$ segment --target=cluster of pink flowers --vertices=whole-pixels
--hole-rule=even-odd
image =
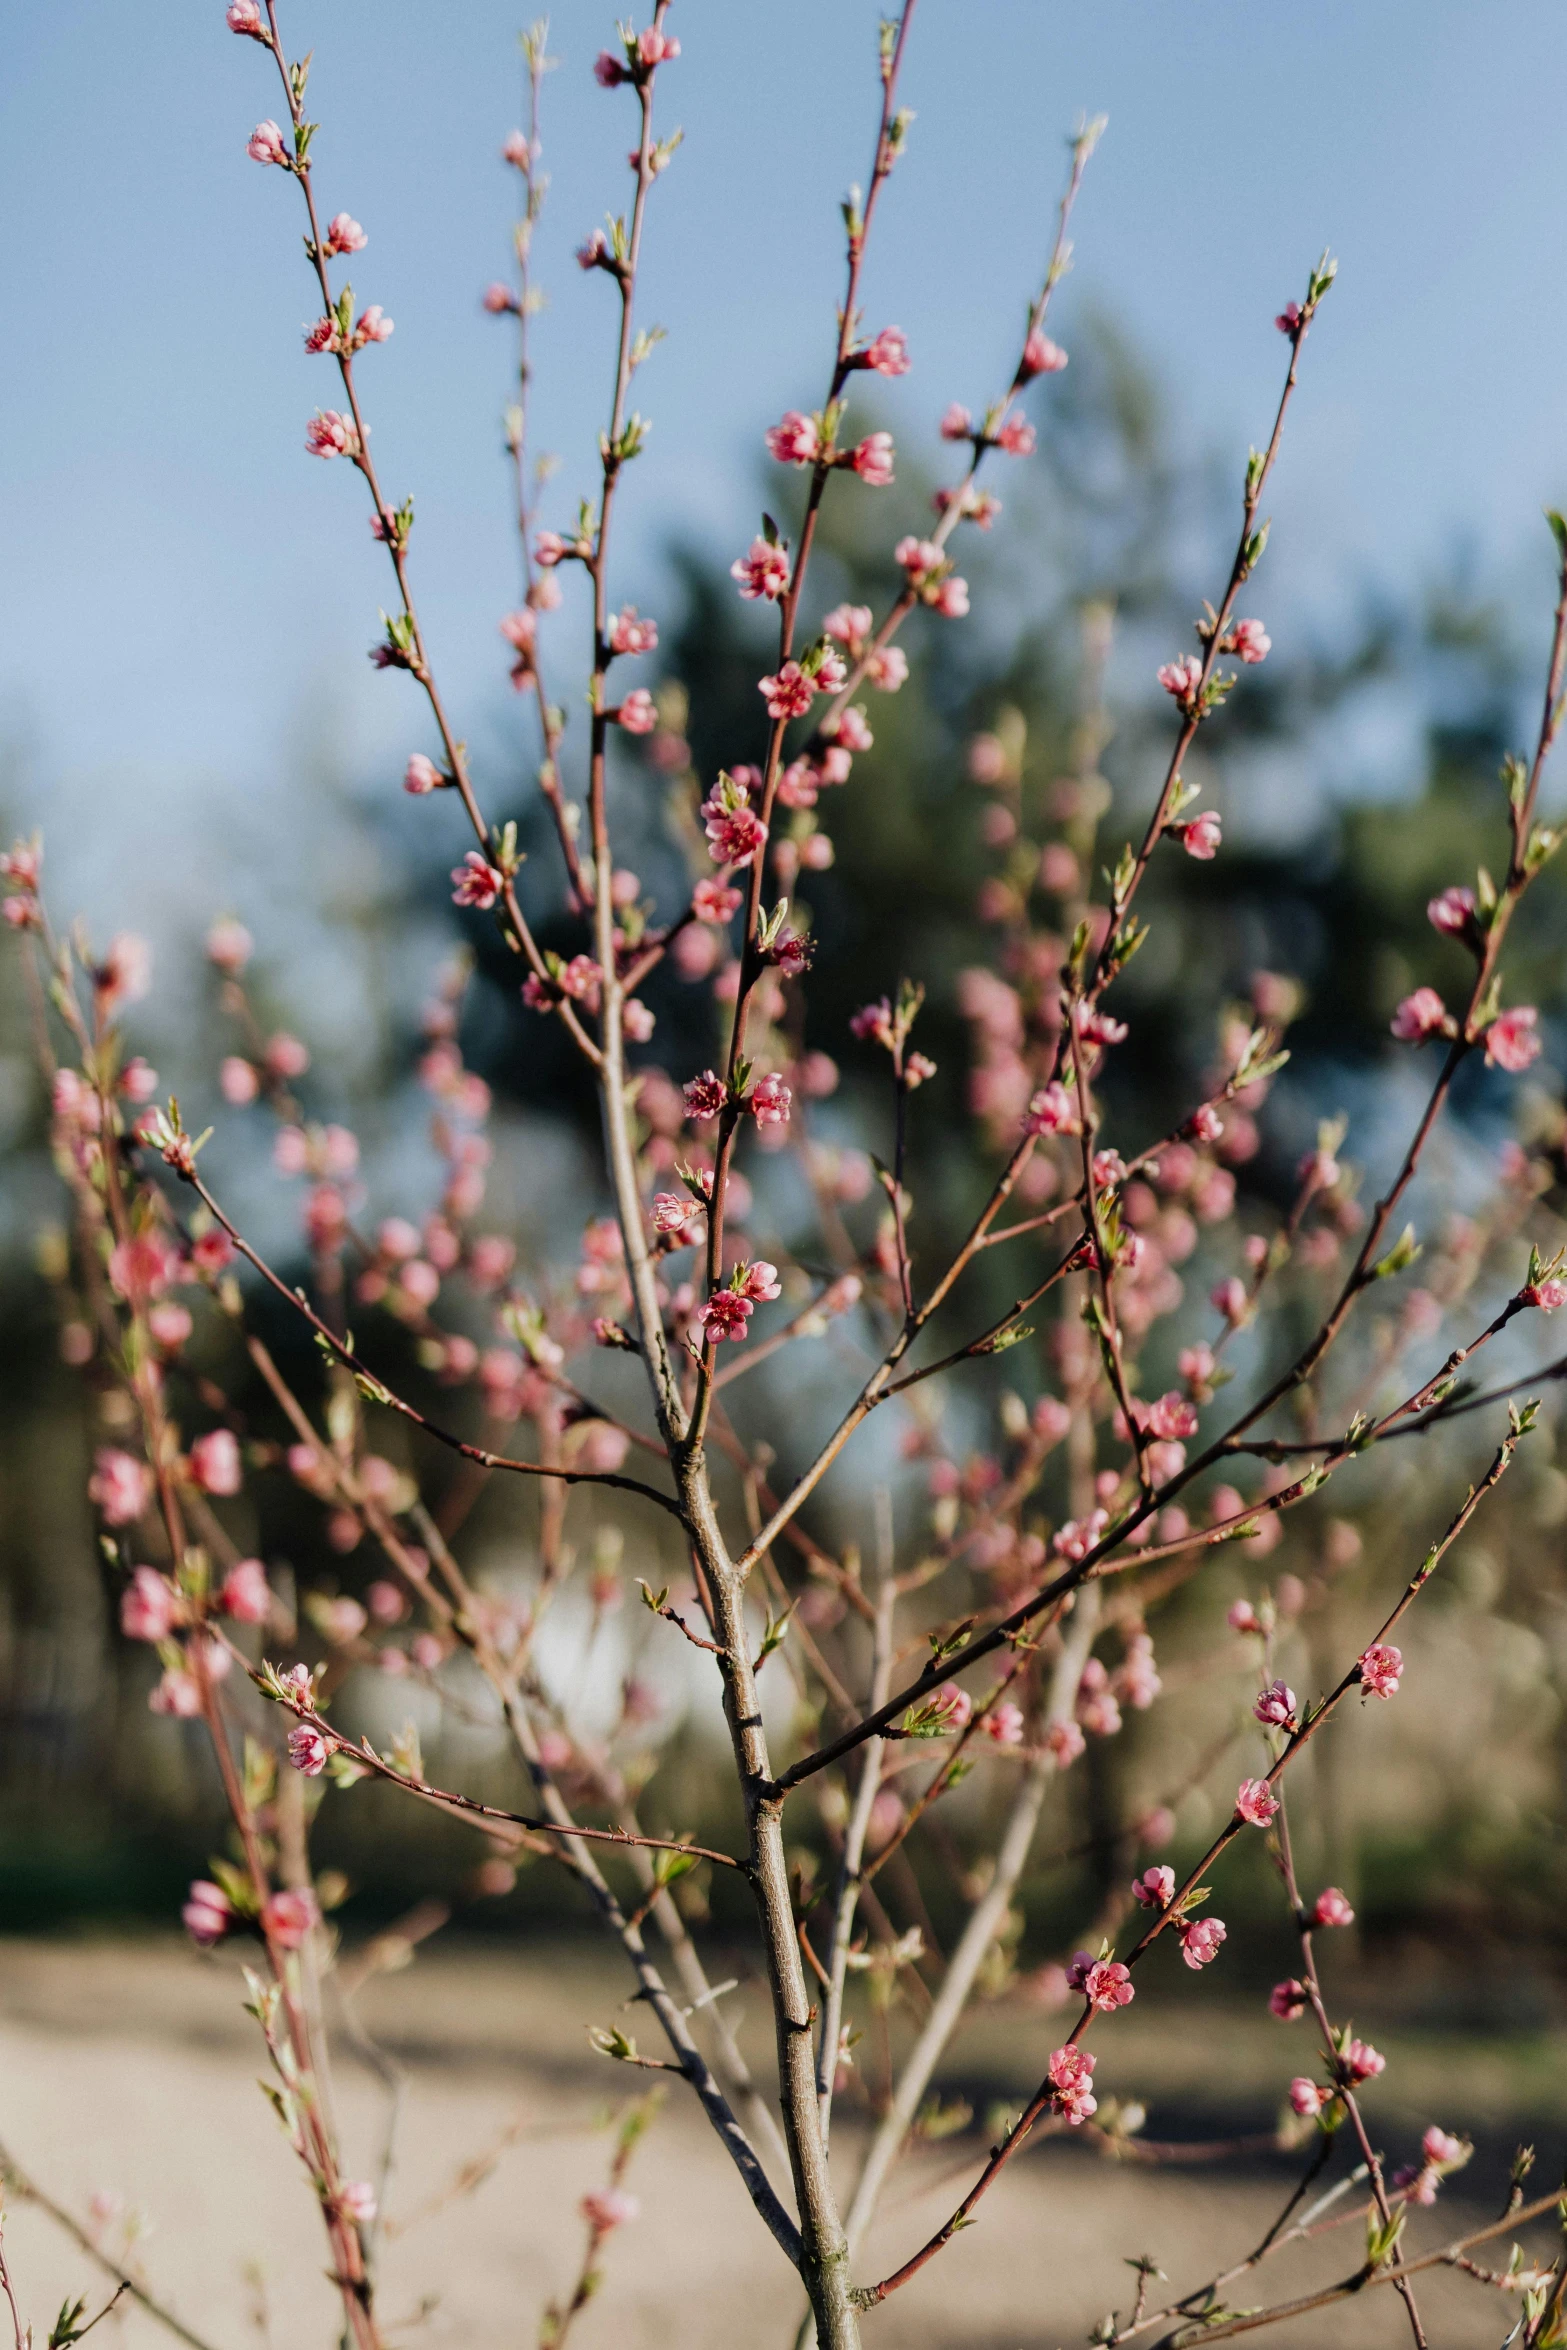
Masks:
[[[1384,1699],[1396,1695],[1403,1669],[1402,1653],[1396,1646],[1379,1642],[1369,1647],[1358,1660],[1360,1684],[1366,1693]]]
[[[1131,2003],[1136,1994],[1126,1964],[1110,1960],[1095,1960],[1089,1953],[1079,1952],[1066,1970],[1067,1985],[1070,1989],[1083,1995],[1090,2008],[1098,2012],[1111,2013]]]
[[[729,1287],[712,1292],[697,1311],[696,1320],[706,1339],[714,1343],[743,1339],[756,1304],[774,1300],[782,1294],[777,1267],[764,1259],[736,1267]]]
[[[1074,2128],[1086,2120],[1097,2110],[1097,2101],[1092,2093],[1091,2083],[1097,2057],[1069,2043],[1052,2051],[1048,2061],[1047,2074],[1052,2086],[1056,2109]]]

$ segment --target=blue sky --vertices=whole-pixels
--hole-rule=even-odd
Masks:
[[[1080,207],[1060,332],[1084,299],[1109,308],[1149,355],[1194,446],[1242,454],[1266,422],[1282,355],[1269,320],[1325,244],[1342,258],[1275,493],[1268,623],[1325,624],[1371,580],[1416,583],[1463,543],[1523,591],[1545,582],[1541,505],[1567,496],[1567,171],[1558,129],[1567,29],[1559,0],[1311,0],[919,0],[905,94],[919,116],[866,272],[868,321],[904,326],[917,364],[886,400],[901,438],[926,452],[947,399],[980,400],[997,378],[1045,251],[1069,125],[1082,109],[1111,117]],[[7,364],[0,385],[0,488],[6,544],[0,738],[27,754],[11,812],[91,836],[116,871],[193,854],[221,868],[225,839],[256,839],[298,760],[303,710],[317,712],[352,766],[394,779],[420,731],[405,681],[373,677],[364,658],[386,588],[351,474],[303,454],[304,421],[331,386],[299,341],[312,312],[294,189],[243,154],[252,122],[278,110],[267,57],[223,28],[221,0],[174,0],[132,13],[108,0],[56,0],[17,16],[0,105]],[[362,367],[384,480],[417,498],[417,591],[460,726],[478,737],[501,671],[495,622],[514,592],[497,419],[507,393],[508,330],[478,312],[478,290],[505,262],[512,182],[497,152],[520,107],[519,15],[496,0],[284,0],[290,51],[313,47],[318,188],[371,232],[351,276],[398,324]],[[688,138],[653,200],[641,316],[670,330],[637,388],[656,429],[625,506],[622,590],[657,608],[659,550],[676,527],[738,549],[753,524],[759,429],[785,405],[819,399],[840,279],[838,197],[868,164],[876,8],[854,0],[676,0],[684,54],[661,81],[662,118]],[[561,510],[586,486],[607,383],[613,292],[570,259],[584,231],[624,199],[632,101],[598,91],[589,69],[612,24],[598,0],[554,9],[545,134],[553,183],[539,258],[553,306],[539,327],[538,440],[562,453]]]

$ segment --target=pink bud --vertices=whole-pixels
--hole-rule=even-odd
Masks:
[[[236,1438],[230,1430],[218,1429],[196,1439],[190,1446],[188,1464],[191,1480],[203,1491],[214,1496],[231,1496],[239,1492],[242,1480],[240,1456]]]
[[[414,753],[409,757],[405,771],[404,788],[410,795],[421,796],[432,792],[444,785],[445,777],[435,763],[424,754]]]
[[[485,311],[493,315],[500,315],[517,312],[519,308],[517,297],[509,286],[501,281],[492,281],[485,289],[481,297],[481,305]]]
[[[1027,380],[1041,374],[1059,372],[1068,365],[1068,355],[1036,326],[1029,334],[1025,344],[1019,371],[1020,378]]]
[[[288,159],[278,123],[269,118],[258,124],[247,141],[247,154],[256,162],[267,165],[283,165]]]
[[[1519,1007],[1499,1015],[1484,1033],[1486,1063],[1512,1073],[1522,1072],[1536,1059],[1543,1047],[1537,1031],[1538,1014],[1534,1007]]]
[[[1288,2094],[1290,2104],[1295,2113],[1305,2118],[1315,2118],[1329,2101],[1329,2093],[1305,2076],[1297,2076],[1290,2083]]]
[[[1334,1928],[1346,1927],[1353,1923],[1355,1914],[1345,1894],[1338,1887],[1328,1887],[1318,1895],[1311,1914],[1313,1927]]]
[[[271,1597],[263,1563],[254,1557],[236,1561],[225,1576],[219,1594],[219,1605],[237,1621],[252,1624],[265,1624],[270,1611]]]
[[[1446,1009],[1440,996],[1434,989],[1422,986],[1400,1001],[1391,1024],[1391,1033],[1401,1041],[1422,1041],[1445,1030],[1447,1022]]]
[[[901,329],[889,327],[882,330],[853,357],[858,365],[890,377],[900,376],[908,372],[911,364],[906,339]]]
[[[325,243],[326,251],[332,255],[342,255],[362,250],[369,241],[360,224],[345,211],[333,216],[328,225]]]
[[[317,1777],[323,1773],[331,1750],[322,1734],[310,1724],[299,1724],[290,1731],[287,1738],[288,1757],[293,1767],[308,1777]]]
[[[1269,2007],[1273,2015],[1281,2020],[1290,2021],[1298,2020],[1305,2011],[1308,2001],[1306,1987],[1299,1979],[1289,1978],[1275,1985],[1269,1996]]]
[[[263,1922],[267,1933],[285,1950],[299,1949],[320,1920],[320,1910],[314,1893],[307,1889],[284,1889],[271,1894],[264,1905]]]

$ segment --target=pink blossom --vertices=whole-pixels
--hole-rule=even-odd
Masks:
[[[1280,2020],[1289,2021],[1298,2020],[1308,2006],[1308,1995],[1305,1985],[1298,1978],[1288,1978],[1275,1985],[1269,1995],[1269,2007],[1272,2014]]]
[[[1177,1440],[1194,1436],[1198,1429],[1198,1417],[1192,1405],[1174,1389],[1156,1400],[1147,1410],[1145,1424],[1152,1435],[1163,1440]]]
[[[890,1050],[893,1042],[892,1015],[890,1000],[885,997],[864,1006],[851,1016],[849,1024],[851,1032],[857,1039],[874,1041]]]
[[[611,2186],[590,2191],[582,2197],[579,2208],[595,2235],[604,2235],[623,2224],[634,2221],[639,2215],[641,2206],[637,2197],[622,2189]]]
[[[1052,2085],[1057,2108],[1073,2127],[1079,2125],[1097,2110],[1097,2101],[1091,2093],[1091,2078],[1096,2062],[1095,2056],[1084,2052],[1074,2045],[1069,2044],[1053,2050],[1048,2061],[1047,2075]]]
[[[756,1260],[736,1270],[741,1275],[739,1294],[755,1303],[774,1301],[782,1294],[777,1266],[766,1260]]]
[[[816,680],[797,661],[788,660],[778,672],[759,679],[758,690],[762,693],[770,716],[775,720],[788,720],[804,714],[810,707],[817,689]]]
[[[366,2225],[374,2219],[377,2209],[377,2197],[371,2183],[364,2181],[345,2181],[339,2186],[334,2200],[339,2211],[357,2225]]]
[[[229,1898],[217,1884],[207,1880],[196,1880],[191,1883],[186,1901],[181,1912],[182,1922],[193,1940],[200,1948],[211,1948],[221,1940],[234,1922],[235,1913]]]
[[[1095,1960],[1087,1953],[1079,1952],[1067,1971],[1068,1986],[1084,1996],[1091,2008],[1099,2012],[1112,2013],[1130,2003],[1135,1995],[1128,1968],[1120,1962]]]
[[[1190,821],[1169,826],[1170,834],[1179,840],[1187,855],[1198,861],[1212,861],[1222,844],[1222,822],[1219,813],[1205,809]]]
[[[1025,343],[1019,374],[1026,381],[1040,374],[1058,372],[1068,365],[1068,355],[1036,326],[1029,334]]]
[[[874,432],[861,441],[850,454],[847,462],[856,475],[869,486],[889,486],[894,480],[894,444],[890,432],[883,430]]]
[[[628,733],[639,736],[651,733],[657,725],[657,713],[651,693],[645,688],[637,688],[628,694],[618,708],[607,714]]]
[[[308,1048],[297,1038],[286,1032],[277,1032],[267,1040],[263,1053],[266,1068],[274,1077],[283,1080],[297,1079],[308,1070],[310,1063]]]
[[[1424,2132],[1422,2140],[1422,2152],[1427,2162],[1441,2169],[1461,2167],[1469,2161],[1474,2149],[1469,2141],[1446,2132],[1433,2124]]]
[[[284,165],[288,159],[279,125],[269,118],[259,123],[252,132],[247,143],[247,153],[252,160],[265,165]]]
[[[754,538],[746,554],[730,566],[731,576],[738,582],[740,595],[747,600],[777,600],[784,592],[789,582],[789,559],[784,547],[759,536]]]
[[[650,1007],[639,998],[630,998],[623,1003],[622,1024],[626,1037],[633,1042],[644,1043],[650,1039],[655,1027],[655,1016]]]
[[[759,1079],[747,1097],[745,1105],[760,1127],[786,1124],[789,1120],[792,1100],[791,1090],[777,1074],[769,1074]]]
[[[1133,1884],[1132,1893],[1139,1904],[1151,1910],[1162,1910],[1168,1907],[1174,1896],[1176,1883],[1173,1869],[1166,1865],[1149,1867]]]
[[[1194,700],[1201,683],[1202,663],[1196,654],[1186,654],[1161,666],[1157,672],[1157,683],[1190,713]]]
[[[631,77],[624,63],[611,52],[602,50],[596,58],[593,69],[596,80],[602,88],[612,89]]]
[[[128,1639],[156,1642],[167,1638],[178,1618],[180,1602],[173,1588],[153,1567],[143,1565],[133,1570],[130,1582],[121,1596],[120,1615],[121,1630]]]
[[[1074,1561],[1081,1561],[1099,1541],[1108,1523],[1107,1511],[1097,1508],[1082,1519],[1067,1521],[1055,1535],[1052,1546],[1057,1556]]]
[[[994,436],[995,445],[1005,453],[1021,457],[1032,454],[1036,446],[1036,436],[1033,426],[1023,417],[1014,413],[1007,416],[999,426]]]
[[[870,682],[880,690],[891,693],[897,691],[908,677],[908,659],[901,647],[890,645],[868,654],[866,674]]]
[[[481,307],[492,316],[518,312],[519,308],[518,300],[511,287],[501,281],[492,281],[485,289],[481,297]]]
[[[1484,1040],[1487,1063],[1512,1073],[1521,1072],[1533,1062],[1541,1050],[1541,1040],[1536,1032],[1538,1016],[1535,1008],[1525,1006],[1501,1013],[1486,1030]]]
[[[320,1921],[320,1910],[315,1894],[307,1888],[291,1889],[274,1891],[266,1900],[262,1915],[264,1927],[269,1937],[285,1950],[299,1949]]]
[[[889,377],[901,376],[909,371],[911,364],[906,339],[901,329],[890,327],[880,330],[872,340],[853,355],[853,363]]]
[[[1020,1708],[1009,1700],[992,1706],[981,1723],[982,1732],[998,1747],[1018,1746],[1023,1740],[1024,1718]]]
[[[1298,333],[1302,323],[1303,315],[1300,305],[1293,300],[1287,303],[1274,322],[1280,332],[1292,338]]]
[[[325,248],[330,255],[344,255],[362,250],[368,242],[366,232],[346,211],[336,214],[328,223]]]
[[[1253,1708],[1254,1717],[1263,1725],[1276,1727],[1293,1727],[1296,1703],[1294,1692],[1281,1680],[1275,1680],[1258,1698]]]
[[[1083,1731],[1075,1719],[1049,1723],[1044,1734],[1044,1743],[1054,1758],[1058,1769],[1066,1769],[1085,1752],[1086,1742]]]
[[[727,1085],[709,1068],[686,1084],[683,1090],[686,1119],[693,1123],[702,1123],[717,1117],[723,1109],[728,1098]]]
[[[151,1507],[154,1491],[152,1472],[147,1465],[122,1449],[103,1447],[96,1452],[94,1470],[88,1485],[88,1498],[96,1505],[108,1526],[116,1528],[135,1523]]]
[[[777,462],[798,465],[814,464],[821,450],[818,427],[815,419],[799,411],[788,411],[779,423],[767,431],[765,438],[769,452]]]
[[[271,1598],[263,1562],[256,1558],[244,1558],[234,1563],[226,1573],[219,1594],[219,1606],[237,1621],[252,1624],[265,1624],[270,1611]]]
[[[707,1340],[715,1344],[744,1338],[753,1308],[751,1300],[732,1290],[725,1289],[713,1292],[698,1310],[696,1318]]]
[[[411,795],[422,796],[442,787],[446,780],[441,770],[425,754],[415,753],[408,758],[404,778],[404,790]]]
[[[226,12],[226,21],[230,30],[236,34],[265,40],[267,36],[263,28],[259,0],[231,0]]]
[[[1260,621],[1255,619],[1240,619],[1229,632],[1228,646],[1246,665],[1256,665],[1264,660],[1271,649],[1271,640]]]
[[[1373,2047],[1361,2040],[1352,2038],[1342,2054],[1341,2063],[1353,2085],[1380,2075],[1386,2068],[1386,2058]]]
[[[1061,1083],[1053,1081],[1031,1097],[1024,1125],[1025,1132],[1036,1135],[1060,1134],[1075,1135],[1081,1131],[1081,1123],[1076,1099]]]
[[[1266,1627],[1251,1602],[1245,1599],[1234,1602],[1228,1611],[1227,1620],[1232,1629],[1243,1635],[1265,1636]]]
[[[932,1713],[937,1716],[941,1728],[950,1733],[961,1733],[967,1726],[973,1715],[973,1702],[968,1692],[956,1683],[949,1681],[940,1686],[929,1701]]]
[[[1369,1694],[1387,1700],[1396,1694],[1403,1669],[1402,1653],[1396,1646],[1379,1642],[1372,1645],[1359,1659],[1359,1675],[1362,1688]]]
[[[318,1777],[324,1772],[331,1750],[326,1738],[313,1726],[301,1723],[288,1732],[287,1743],[288,1758],[292,1765],[306,1777]]]
[[[351,418],[332,409],[318,412],[307,424],[306,443],[307,453],[325,459],[358,452],[358,441]]]
[[[1180,1920],[1175,1928],[1184,1962],[1193,1972],[1211,1963],[1216,1958],[1227,1931],[1224,1921],[1213,1917]]]
[[[1236,1813],[1244,1822],[1262,1828],[1269,1825],[1279,1809],[1279,1800],[1273,1793],[1264,1779],[1248,1779],[1241,1782],[1237,1792],[1235,1807]]]
[[[706,877],[697,882],[692,891],[692,912],[700,922],[717,925],[726,923],[739,908],[744,899],[741,891],[712,877]]]
[[[926,601],[941,617],[954,618],[967,616],[970,608],[968,587],[964,578],[949,576],[937,584],[933,591],[927,594]]]
[[[118,1008],[144,997],[151,983],[152,950],[144,939],[132,933],[119,933],[110,939],[102,963],[93,977],[105,1010]]]
[[[162,1716],[191,1720],[201,1712],[201,1695],[199,1685],[194,1675],[180,1668],[168,1668],[148,1696],[148,1709]]]
[[[1476,933],[1476,900],[1474,891],[1466,887],[1450,886],[1428,903],[1427,912],[1431,925],[1441,933],[1461,938],[1472,944]]]
[[[1316,2118],[1330,2099],[1330,2093],[1321,2088],[1307,2076],[1296,2076],[1290,2083],[1288,2093],[1289,2102],[1294,2112],[1304,2118]]]
[[[1233,1326],[1237,1327],[1245,1320],[1248,1308],[1248,1298],[1244,1283],[1235,1275],[1217,1284],[1211,1294],[1210,1301],[1216,1310]]]
[[[534,546],[535,561],[547,569],[557,565],[575,550],[558,534],[552,531],[540,531],[536,536]]]
[[[238,1056],[226,1056],[220,1066],[219,1080],[224,1099],[233,1106],[244,1106],[256,1100],[259,1092],[259,1078],[252,1063]]]
[[[645,68],[651,68],[679,56],[681,48],[679,39],[649,27],[639,34],[637,42],[638,63]]]
[[[206,933],[205,952],[215,967],[231,976],[237,976],[249,961],[253,948],[252,938],[245,926],[232,916],[222,916],[213,922]]]
[[[635,607],[627,606],[613,619],[610,628],[610,645],[612,652],[618,655],[639,655],[655,649],[658,643],[658,628],[655,620],[638,616]]]
[[[767,830],[759,815],[744,805],[727,811],[710,799],[704,806],[705,828],[714,861],[727,866],[746,867],[767,842]]]
[[[193,1269],[206,1278],[214,1278],[225,1270],[235,1255],[235,1247],[228,1234],[219,1227],[201,1234],[193,1243],[191,1253]]]
[[[1439,993],[1427,986],[1422,986],[1400,1001],[1391,1024],[1392,1035],[1402,1041],[1422,1041],[1445,1030],[1447,1022],[1446,1010]]]
[[[469,850],[462,865],[451,870],[451,878],[456,885],[452,894],[454,904],[483,910],[493,907],[505,886],[504,875],[477,850]]]
[[[1527,1286],[1519,1293],[1521,1302],[1526,1306],[1549,1312],[1559,1309],[1567,1300],[1567,1279],[1552,1277]]]
[[[395,322],[386,316],[382,305],[369,305],[355,323],[354,340],[356,346],[384,343],[393,335]]]
[[[1355,1913],[1345,1894],[1338,1887],[1327,1887],[1319,1894],[1311,1912],[1311,1925],[1320,1928],[1337,1928],[1349,1926],[1354,1920]]]
[[[215,1496],[231,1496],[239,1492],[242,1480],[241,1465],[238,1443],[232,1431],[219,1429],[195,1439],[190,1447],[188,1463],[191,1479],[202,1491]]]

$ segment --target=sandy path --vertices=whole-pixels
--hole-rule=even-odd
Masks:
[[[237,1964],[158,1943],[0,1943],[0,2138],[58,2199],[84,2216],[96,2191],[116,2194],[147,2221],[136,2255],[153,2285],[216,2350],[259,2350],[258,2277],[275,2350],[327,2350],[335,2332],[317,2219],[294,2162],[257,2088],[259,2040],[241,2009]],[[545,2301],[570,2287],[583,2245],[577,2198],[604,2175],[608,2140],[591,2126],[629,2079],[588,2054],[584,2026],[623,2018],[621,1979],[594,1953],[435,1955],[364,1993],[363,2016],[407,2072],[390,2215],[407,2218],[520,2120],[526,2131],[476,2190],[385,2248],[379,2304],[398,2343],[533,2346]],[[1280,2170],[1149,2172],[1061,2147],[1021,2161],[930,2273],[866,2323],[867,2350],[1049,2350],[1079,2342],[1105,2309],[1130,2300],[1126,2255],[1149,2252],[1185,2286],[1258,2235],[1280,2202]],[[694,2105],[676,2086],[635,2164],[642,2217],[612,2242],[604,2287],[572,2337],[579,2350],[786,2349],[797,2307],[791,2281]],[[63,2296],[88,2287],[90,2265],[40,2213],[21,2205],[7,2219],[8,2253],[40,2342]],[[896,2260],[952,2201],[951,2173],[972,2174],[974,2141],[933,2149],[897,2178],[865,2273]],[[1401,2310],[1386,2291],[1261,2337],[1286,2350],[1364,2350],[1409,2339]],[[1427,2289],[1433,2350],[1492,2350],[1518,2307],[1440,2280]],[[370,2172],[386,2121],[386,2092],[343,2049],[333,2088],[352,2168]],[[1234,2091],[1278,2078],[1278,2043],[1246,2027],[1229,2040]],[[1354,2263],[1351,2230],[1328,2261],[1285,2258],[1266,2274],[1269,2300]],[[139,2312],[110,2321],[133,2350],[166,2350],[170,2337]],[[1436,2243],[1466,2210],[1450,2201],[1443,2214],[1418,2214],[1417,2241]],[[1529,2075],[1554,2098],[1561,2056]],[[1492,2070],[1491,2103],[1509,2102],[1507,2078]],[[1129,2032],[1126,2054],[1157,2070],[1151,2036],[1142,2060]],[[1030,2064],[1044,2026],[1025,2032]]]

